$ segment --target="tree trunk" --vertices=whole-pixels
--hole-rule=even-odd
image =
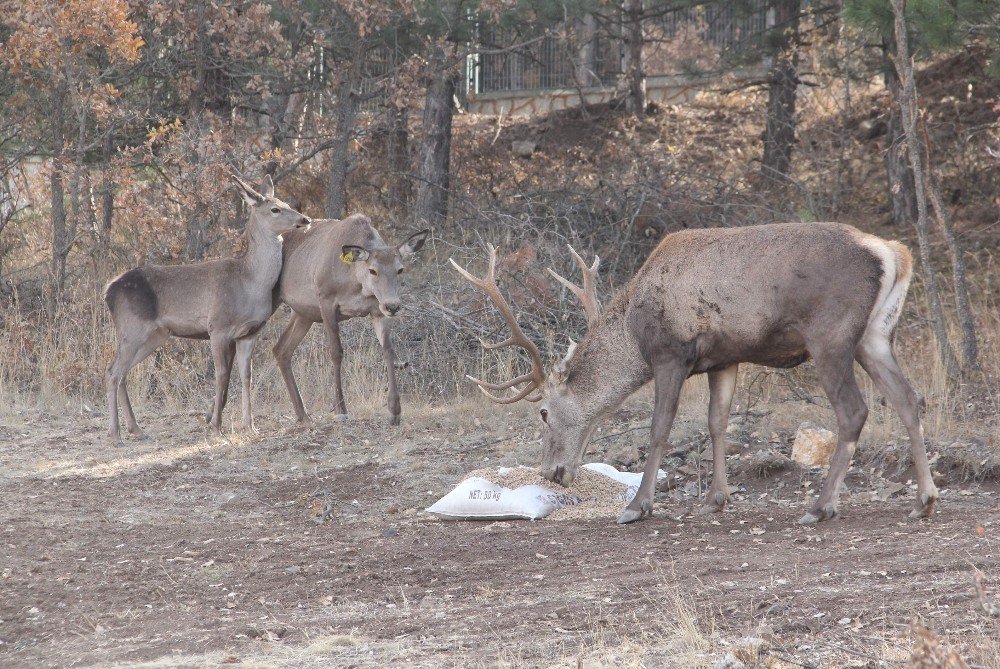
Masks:
[[[102,146],[102,159],[103,167],[102,182],[100,190],[101,194],[101,214],[99,234],[102,245],[105,249],[109,247],[112,228],[114,209],[114,179],[112,165],[114,150],[114,128],[109,128],[104,138]]]
[[[454,112],[454,98],[457,76],[447,64],[445,54],[439,49],[431,61],[430,79],[427,87],[423,120],[424,135],[419,153],[419,179],[413,219],[421,226],[434,226],[447,218],[450,180],[450,159],[452,120]]]
[[[938,344],[941,357],[949,376],[956,380],[959,376],[958,364],[948,337],[937,279],[932,265],[928,229],[928,222],[922,145],[916,128],[917,116],[916,90],[908,47],[904,15],[904,0],[891,0],[895,17],[896,63],[900,77],[899,101],[908,159],[913,172],[917,210],[915,225],[918,235],[922,269],[932,316],[932,325]]]
[[[624,71],[626,79],[627,90],[626,97],[626,110],[637,116],[643,115],[646,108],[645,76],[642,59],[644,38],[643,33],[643,0],[625,0],[623,7],[625,22],[624,30],[625,46]]]
[[[50,196],[51,210],[50,215],[52,231],[52,246],[50,264],[50,287],[48,303],[50,313],[54,312],[60,300],[64,286],[66,258],[69,250],[65,196],[64,167],[66,136],[66,105],[68,94],[65,84],[57,89],[51,110],[52,136],[52,168],[50,178]]]
[[[883,44],[883,78],[885,87],[889,91],[891,103],[887,125],[887,148],[885,156],[887,179],[887,190],[892,222],[896,225],[914,225],[917,219],[917,206],[913,173],[907,158],[905,148],[905,136],[899,104],[901,97],[901,88],[899,76],[892,61],[896,50],[893,36],[889,41]]]
[[[346,197],[346,180],[351,169],[350,158],[350,144],[358,114],[359,100],[354,88],[354,80],[347,80],[338,87],[336,126],[334,141],[330,155],[330,165],[327,191],[326,212],[327,218],[339,219],[343,217]]]
[[[772,55],[772,62],[768,79],[768,94],[767,115],[764,139],[762,173],[764,177],[783,183],[790,175],[792,150],[794,145],[796,127],[795,112],[798,81],[797,72],[797,53],[800,0],[779,0],[775,6],[775,32]]]
[[[270,145],[272,149],[283,151],[290,149],[292,154],[297,150],[306,101],[306,96],[300,92],[295,92],[276,96],[267,103],[270,135]],[[263,165],[263,172],[274,177],[280,165],[276,158],[271,158]]]
[[[390,126],[386,153],[388,178],[387,191],[390,207],[395,211],[405,215],[411,196],[409,141],[408,124],[408,111],[404,108],[398,108],[390,112]]]
[[[188,117],[186,126],[190,129],[191,143],[189,154],[191,165],[189,169],[190,175],[182,175],[182,181],[188,181],[185,187],[196,192],[197,172],[202,169],[201,140],[207,133],[208,116],[208,72],[205,66],[210,60],[207,19],[208,3],[200,3],[198,7],[197,24],[199,28],[195,47],[196,53],[193,91],[188,101]],[[209,222],[206,208],[200,200],[187,215],[185,237],[185,256],[188,261],[199,261],[203,259],[208,245],[208,230]]]
[[[66,242],[65,249],[67,257],[71,247],[75,243],[81,226],[91,221],[84,219],[92,213],[90,200],[91,196],[90,179],[85,163],[85,154],[87,123],[87,116],[85,108],[81,106],[77,113],[77,127],[76,140],[72,150],[73,164],[73,171],[70,183],[70,193],[71,215],[67,221]]]
[[[185,256],[188,261],[199,261],[203,259],[207,250],[209,242],[208,238],[209,218],[206,206],[199,198],[192,208],[188,210],[186,218],[185,243]],[[205,133],[205,121],[203,117],[207,112],[202,111],[188,118],[188,126],[191,130],[193,144],[190,148],[190,160],[191,164],[187,175],[182,174],[181,179],[185,189],[190,190],[196,189],[197,174],[202,168],[204,161],[201,154],[200,141]]]
[[[940,194],[940,189],[934,174],[930,167],[929,148],[930,144],[924,127],[924,137],[928,170],[927,188],[933,210],[947,242],[951,256],[956,304],[956,309],[962,329],[962,368],[965,375],[979,369],[977,336],[974,316],[971,309],[964,258],[964,251],[959,236],[955,235],[953,227],[945,209]]]

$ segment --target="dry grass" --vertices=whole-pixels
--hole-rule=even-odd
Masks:
[[[170,655],[149,662],[108,665],[127,669],[163,669],[167,667],[215,667],[236,666],[262,669],[292,667],[307,669],[335,666],[374,667],[397,666],[422,667],[501,667],[507,669],[542,667],[549,669],[640,669],[648,667],[680,667],[699,669],[714,666],[714,656],[719,654],[719,641],[710,615],[698,609],[657,569],[657,576],[636,601],[636,609],[651,612],[646,614],[606,615],[598,611],[587,631],[550,635],[548,639],[487,640],[485,644],[473,643],[470,639],[435,636],[432,640],[406,639],[388,641],[366,638],[355,633],[319,634],[307,644],[288,646],[278,643],[262,643],[253,654],[220,652],[195,655]]]
[[[718,634],[712,613],[697,608],[692,597],[679,591],[677,575],[666,575],[661,568],[653,567],[654,575],[648,588],[635,593],[632,613],[611,615],[597,609],[586,631],[545,634],[543,638],[472,640],[468,638],[437,636],[426,639],[405,638],[392,641],[368,638],[354,632],[316,634],[305,644],[285,645],[278,639],[265,639],[251,652],[218,652],[190,655],[168,655],[152,661],[98,666],[120,669],[163,669],[167,667],[194,667],[219,668],[233,665],[255,669],[314,668],[349,665],[360,668],[392,666],[429,667],[476,667],[568,669],[643,669],[657,667],[683,667],[687,669],[704,669],[721,666],[740,666],[749,669],[788,669],[804,666],[855,666],[859,659],[883,666],[908,666],[923,669],[958,669],[969,666],[997,669],[1000,665],[1000,645],[988,634],[965,636],[965,647],[977,649],[963,658],[954,651],[951,641],[916,623],[907,636],[813,639],[784,646],[767,626],[750,629],[739,640]]]

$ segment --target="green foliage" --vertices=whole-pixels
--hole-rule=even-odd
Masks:
[[[995,48],[1000,45],[1000,34],[997,27],[1000,22],[1000,0],[910,0],[907,4],[907,23],[911,48],[915,57],[927,57],[935,53],[960,47],[977,36],[985,37]],[[888,0],[845,0],[843,16],[847,22],[885,43],[891,42],[893,19],[892,9]]]

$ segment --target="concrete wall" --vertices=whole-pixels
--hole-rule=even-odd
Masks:
[[[589,105],[607,102],[615,97],[616,91],[615,87],[592,87],[580,90],[574,89],[524,90],[468,94],[468,112],[477,114],[510,116],[539,114],[579,106],[581,95]],[[691,101],[698,90],[707,80],[677,75],[666,75],[646,78],[647,100],[652,103],[663,104],[683,104]]]

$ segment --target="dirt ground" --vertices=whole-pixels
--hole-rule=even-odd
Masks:
[[[691,516],[708,463],[672,472],[672,487],[660,492],[654,519],[621,528],[612,519],[485,523],[440,521],[422,512],[473,469],[506,464],[538,462],[537,426],[525,414],[450,407],[425,410],[396,429],[380,419],[334,423],[323,413],[305,430],[278,413],[259,417],[260,435],[209,440],[193,414],[160,415],[136,405],[151,439],[113,450],[104,444],[105,417],[83,411],[10,413],[0,430],[0,667],[130,666],[377,667],[389,666],[712,667],[729,653],[759,667],[903,667],[913,645],[911,625],[918,616],[940,642],[960,651],[972,666],[1000,668],[1000,618],[991,616],[973,586],[977,568],[994,591],[1000,574],[1000,512],[995,484],[960,483],[943,474],[940,512],[930,521],[907,520],[913,490],[898,491],[878,472],[856,465],[849,478],[840,518],[816,527],[796,526],[822,473],[792,468],[759,479],[746,470],[747,451],[728,458],[736,493],[728,512],[710,517]],[[600,460],[642,444],[649,413],[641,403],[616,413],[589,459]],[[678,443],[703,441],[704,418],[685,413],[674,430]]]

